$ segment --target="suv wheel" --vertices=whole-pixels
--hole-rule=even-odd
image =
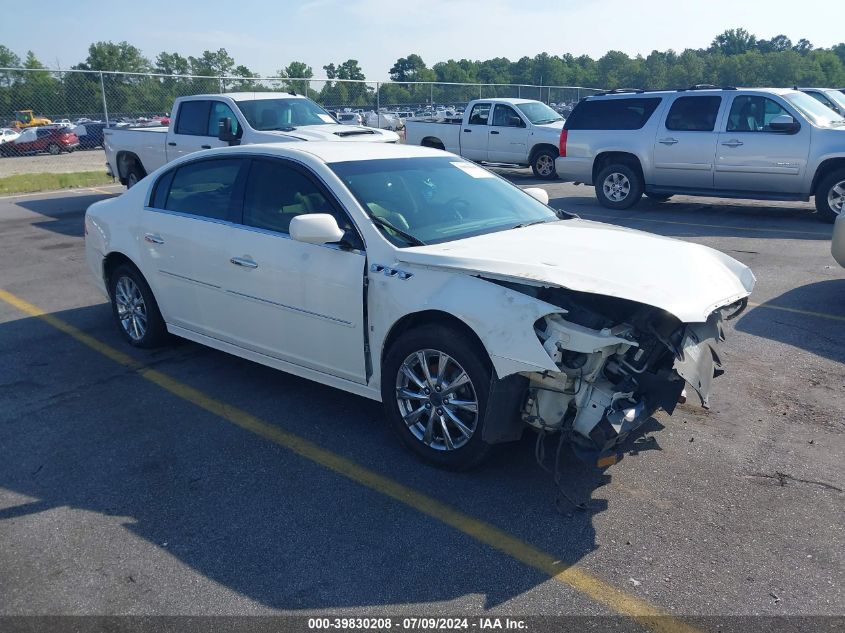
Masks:
[[[449,327],[430,325],[404,333],[391,347],[385,357],[382,369],[382,398],[388,420],[405,445],[424,460],[441,467],[453,470],[464,470],[479,464],[491,448],[482,439],[491,375],[488,361],[463,333]]]
[[[549,149],[541,149],[536,152],[531,165],[534,175],[539,178],[551,180],[556,178],[555,160],[558,156],[555,152]]]
[[[816,208],[821,217],[825,220],[832,223],[841,215],[845,212],[845,170],[838,170],[825,177],[819,184],[815,194],[815,202]]]
[[[643,184],[639,175],[636,170],[625,164],[610,164],[601,170],[597,177],[595,186],[597,199],[605,207],[618,210],[630,208],[639,201],[643,193]]]

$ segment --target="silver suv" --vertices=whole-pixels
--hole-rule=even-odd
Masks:
[[[814,195],[819,216],[833,223],[845,204],[845,119],[809,95],[796,90],[695,87],[676,91],[615,91],[581,99],[567,120],[560,136],[560,155],[554,163],[560,179],[595,186],[598,202],[612,209],[627,209],[639,201],[642,195],[663,202],[674,194],[769,200],[807,200]]]

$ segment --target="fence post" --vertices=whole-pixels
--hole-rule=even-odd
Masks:
[[[434,84],[432,82],[430,85],[430,105],[434,106],[433,93],[433,88]]]
[[[104,85],[104,76],[102,70],[99,73],[101,88],[101,92],[103,104],[105,122],[108,127],[109,118],[107,104],[106,95]]]
[[[376,113],[378,114],[380,107],[380,82],[376,82]],[[378,116],[377,117],[377,122],[379,122]]]

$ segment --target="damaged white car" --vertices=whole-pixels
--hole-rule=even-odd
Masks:
[[[716,349],[722,338],[721,321],[742,311],[756,279],[746,266],[711,248],[571,217],[548,206],[544,190],[523,190],[473,163],[437,150],[399,145],[316,143],[233,147],[194,154],[164,166],[120,197],[91,205],[85,219],[87,261],[99,286],[110,299],[119,330],[130,344],[146,348],[164,342],[168,332],[266,365],[383,402],[387,416],[406,445],[423,458],[447,468],[466,468],[479,462],[492,444],[518,439],[527,427],[562,434],[581,456],[595,463],[615,453],[620,442],[659,408],[672,412],[687,382],[707,401],[713,378],[722,371]]]

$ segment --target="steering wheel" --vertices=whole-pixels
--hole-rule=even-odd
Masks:
[[[445,205],[454,215],[457,220],[462,221],[465,219],[464,215],[469,209],[469,203],[464,199],[460,197],[453,197],[446,202]]]

